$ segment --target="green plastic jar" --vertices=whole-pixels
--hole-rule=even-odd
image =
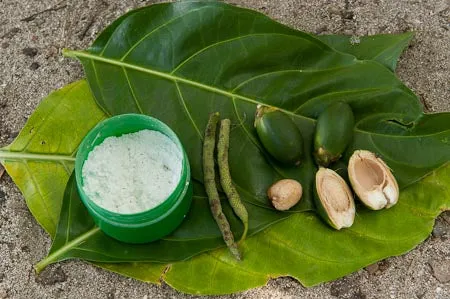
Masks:
[[[87,134],[80,145],[76,156],[75,167],[76,182],[80,197],[97,226],[106,234],[120,241],[131,243],[144,243],[157,240],[171,233],[181,224],[189,209],[192,199],[192,188],[189,161],[181,143],[175,133],[164,123],[149,116],[138,114],[125,114],[110,118],[101,122]],[[114,136],[118,137],[122,135],[139,131],[145,129],[158,131],[171,139],[181,150],[183,154],[182,165],[182,172],[178,183],[175,189],[167,199],[157,206],[149,210],[134,214],[121,214],[104,209],[93,202],[84,192],[82,172],[83,165],[93,148],[103,142],[107,137]]]

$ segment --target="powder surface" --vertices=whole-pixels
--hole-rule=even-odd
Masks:
[[[142,212],[157,206],[161,203],[174,191],[181,177],[182,163],[182,151],[171,139],[159,132],[150,130],[143,130],[137,132],[123,135],[119,137],[108,137],[91,151],[82,168],[82,174],[84,183],[83,188],[87,196],[97,205],[110,211],[122,214],[130,214]]]

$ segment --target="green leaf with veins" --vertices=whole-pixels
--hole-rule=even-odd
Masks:
[[[250,203],[270,207],[265,194],[268,185],[281,176],[299,179],[306,187],[304,202],[310,202],[311,189],[314,167],[310,157],[306,157],[303,167],[296,169],[279,166],[267,156],[258,141],[253,126],[253,116],[257,103],[276,107],[290,115],[305,136],[305,152],[309,151],[315,120],[318,114],[333,101],[348,101],[354,112],[356,121],[354,142],[348,149],[363,148],[379,152],[396,172],[401,186],[406,186],[447,161],[449,157],[448,145],[439,141],[441,136],[447,134],[446,116],[424,116],[420,103],[416,96],[390,72],[379,64],[371,61],[359,61],[350,55],[335,51],[310,35],[282,25],[259,13],[218,2],[183,2],[154,5],[131,12],[119,19],[103,32],[87,51],[65,51],[66,55],[79,58],[83,64],[93,94],[100,107],[111,115],[131,112],[151,114],[169,124],[179,136],[189,155],[194,179],[202,181],[201,158],[201,137],[210,111],[218,111],[237,125],[231,138],[230,160],[234,180],[241,192],[248,191]],[[434,155],[422,155],[416,149],[424,144],[434,150]],[[421,136],[422,127],[434,122],[433,132]],[[403,146],[405,151],[396,150]]]
[[[317,38],[339,51],[353,55],[359,59],[366,60],[374,60],[384,65],[392,71],[395,71],[398,59],[403,51],[408,45],[414,36],[414,33],[410,32],[398,34],[383,34],[359,37],[340,35],[319,35]]]
[[[109,114],[142,111],[162,119],[176,130],[188,152],[196,181],[200,183],[202,175],[199,165],[199,146],[208,112],[219,111],[226,117],[231,117],[236,125],[232,133],[230,154],[233,176],[258,226],[265,227],[287,216],[291,216],[243,243],[245,260],[238,266],[224,250],[210,251],[185,262],[177,262],[168,267],[160,263],[144,263],[98,264],[113,271],[147,281],[156,282],[159,275],[168,283],[185,292],[218,294],[239,291],[264,284],[270,276],[290,275],[309,285],[339,277],[385,257],[402,253],[412,248],[427,236],[438,212],[449,208],[450,197],[445,187],[449,177],[448,166],[434,170],[449,160],[449,114],[424,115],[417,98],[386,69],[377,63],[355,60],[353,56],[336,52],[313,37],[279,24],[258,13],[220,3],[185,2],[155,5],[131,12],[120,18],[103,32],[88,52],[69,52],[81,58],[85,66],[90,85],[101,108]],[[300,170],[280,167],[268,157],[257,141],[252,125],[255,104],[262,103],[282,108],[299,125],[306,137],[306,150],[310,150],[314,119],[327,104],[337,99],[348,101],[355,111],[358,122],[353,143],[346,154],[346,159],[353,148],[366,148],[381,154],[394,171],[404,189],[399,204],[391,210],[376,212],[361,210],[353,228],[338,233],[329,229],[311,212],[311,183],[315,169],[309,156]],[[142,260],[174,260],[176,256],[159,249],[149,254],[139,248],[129,247],[133,255],[129,255],[126,247],[104,237],[87,218],[84,208],[77,200],[71,180],[67,187],[57,234],[49,257],[40,264],[76,257],[97,261]],[[45,131],[50,147],[36,155],[53,157],[60,154],[52,147],[70,136],[75,149],[89,128],[105,116],[94,104],[85,82],[81,81],[53,94],[39,106],[29,122],[39,120],[48,106],[65,105],[67,109],[78,111],[65,125],[62,137],[54,131]],[[47,226],[49,215],[57,219],[57,208],[44,210],[42,203],[60,206],[65,183],[72,168],[73,154],[63,174],[49,170],[45,182],[55,181],[53,188],[45,187],[39,174],[34,182],[23,182],[30,179],[22,174],[26,164],[35,163],[35,156],[19,156],[9,148],[0,150],[0,158],[23,192],[29,206],[38,221]],[[205,207],[194,206],[190,213],[200,213],[201,217],[192,217],[172,236],[161,241],[173,245],[177,239],[184,257],[209,249],[204,242],[208,238],[219,243],[220,237]],[[276,213],[267,204],[265,189],[272,181],[285,176],[300,179],[306,189],[304,198],[294,214]],[[62,120],[68,117],[65,111],[56,109],[48,123],[59,128]],[[232,213],[227,213],[237,234],[242,230]],[[60,162],[49,159],[50,167],[64,167]],[[197,185],[198,204],[203,204],[201,188]],[[415,182],[429,172],[434,173],[420,182]],[[87,113],[93,113],[99,117],[85,119]],[[44,190],[38,198],[34,191],[38,188]],[[28,125],[15,142],[24,137]],[[201,237],[190,243],[189,236]],[[252,211],[264,211],[262,217]],[[432,198],[424,197],[425,193],[433,194]]]
[[[143,263],[97,264],[102,267],[119,273],[149,282],[157,282],[162,274],[166,282],[183,291],[193,293],[227,293],[246,289],[264,284],[269,277],[289,275],[301,280],[303,284],[310,285],[344,275],[372,262],[394,254],[400,254],[408,250],[427,237],[431,229],[436,215],[442,210],[448,209],[450,196],[446,187],[450,178],[449,165],[434,172],[428,177],[403,191],[398,206],[386,211],[372,212],[365,210],[359,211],[356,223],[352,231],[338,232],[332,230],[323,224],[312,213],[294,215],[288,219],[249,239],[243,246],[246,259],[237,266],[225,250],[208,252],[185,262],[174,263],[170,266],[158,263]],[[36,112],[30,119],[29,123],[35,122],[35,115],[39,115],[54,103],[59,103],[71,111],[76,111],[75,106],[84,105],[98,111],[95,105],[90,107],[89,102],[94,103],[85,82],[79,81],[53,94],[41,103]],[[82,229],[90,229],[91,222],[80,202],[71,212],[84,220],[73,222],[69,228],[61,222],[59,229],[68,229],[74,237]],[[334,259],[339,260],[343,258],[342,251],[360,247],[368,254],[346,256],[345,262],[330,262]],[[51,115],[50,125],[56,125],[59,119],[67,117],[65,110],[55,110]],[[52,144],[60,138],[56,132],[48,130],[42,136]],[[187,274],[191,271],[202,273],[211,279],[194,281]],[[84,114],[77,114],[77,118],[72,118],[67,124],[67,128],[72,128],[84,119]],[[328,243],[332,246],[340,246],[338,251],[314,253]],[[55,198],[52,193],[44,197],[48,201],[56,200],[61,202],[62,194]],[[68,220],[68,209],[62,208],[61,221]],[[7,164],[21,166],[22,160],[9,160]],[[44,213],[37,213],[36,219],[40,222],[48,216]],[[51,180],[58,183],[56,172],[49,175]],[[377,243],[367,242],[385,238],[385,242]],[[73,140],[81,141],[82,136],[73,135]],[[14,172],[10,172],[16,182],[20,180]],[[8,154],[3,149],[1,153],[2,160]],[[392,228],[393,233],[386,236],[385,232]],[[70,132],[61,128],[63,133],[71,136]],[[348,239],[340,240],[343,233]],[[25,189],[24,195],[29,198],[29,194]],[[229,284],[217,283],[226,280]],[[55,240],[54,246],[61,242]],[[433,194],[432,200],[427,194]],[[282,255],[284,260],[277,260]],[[315,260],[328,261],[320,263]],[[52,161],[54,165],[60,162]],[[327,250],[328,245],[322,248]]]
[[[106,116],[94,103],[90,92],[83,81],[79,81],[71,84],[62,89],[52,93],[40,104],[12,144],[0,150],[0,160],[11,177],[23,194],[30,210],[41,226],[53,237],[56,231],[64,188],[74,167],[75,154],[79,144],[88,131]]]
[[[73,174],[67,185],[64,196],[57,233],[48,256],[37,264],[35,268],[39,272],[51,263],[72,258],[79,258],[96,262],[134,262],[147,261],[164,263],[188,259],[194,255],[223,246],[223,239],[214,221],[211,216],[207,198],[203,190],[203,185],[194,182],[194,196],[190,211],[181,225],[174,233],[160,240],[144,244],[129,244],[117,241],[104,234],[94,223],[79,197]],[[288,217],[288,213],[276,212],[246,203],[249,214],[249,235],[253,235],[270,225]],[[242,228],[233,213],[228,203],[225,199],[222,203],[224,211],[237,233],[242,234]]]
[[[233,262],[225,249],[209,252],[184,262],[175,263],[163,277],[168,284],[180,291],[193,294],[222,294],[238,292],[265,284],[270,278],[284,276],[294,277],[306,286],[311,286],[327,281],[339,278],[389,256],[400,255],[410,250],[423,241],[430,235],[436,218],[442,211],[450,209],[450,167],[448,163],[419,182],[403,190],[397,205],[390,209],[376,212],[359,207],[354,225],[349,229],[335,231],[322,222],[313,212],[297,213],[251,238],[245,243],[244,250],[245,259],[240,263]],[[208,279],[198,279],[200,274]]]

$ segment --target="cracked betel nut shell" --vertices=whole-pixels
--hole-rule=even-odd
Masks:
[[[321,167],[316,174],[315,183],[315,193],[314,199],[317,211],[324,221],[326,221],[329,225],[338,230],[347,227],[351,227],[354,221],[355,215],[355,206],[352,192],[345,180],[334,171],[326,168]]]
[[[360,200],[369,208],[375,210],[379,210],[383,208],[389,208],[397,203],[399,195],[399,188],[397,182],[390,169],[381,158],[377,157],[374,153],[366,150],[356,150],[352,155],[349,161],[348,169],[349,177],[353,189]]]

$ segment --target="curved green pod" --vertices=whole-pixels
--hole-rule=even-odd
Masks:
[[[350,142],[353,136],[354,120],[353,113],[349,105],[343,102],[338,102],[331,105],[320,114],[317,120],[316,129],[314,139],[314,156],[318,165],[326,167],[331,163],[338,160]]]
[[[272,157],[283,164],[290,165],[299,165],[303,156],[303,138],[299,129],[291,119],[289,116],[275,108],[264,106],[258,106],[255,119],[255,127],[259,138],[263,146]]]

